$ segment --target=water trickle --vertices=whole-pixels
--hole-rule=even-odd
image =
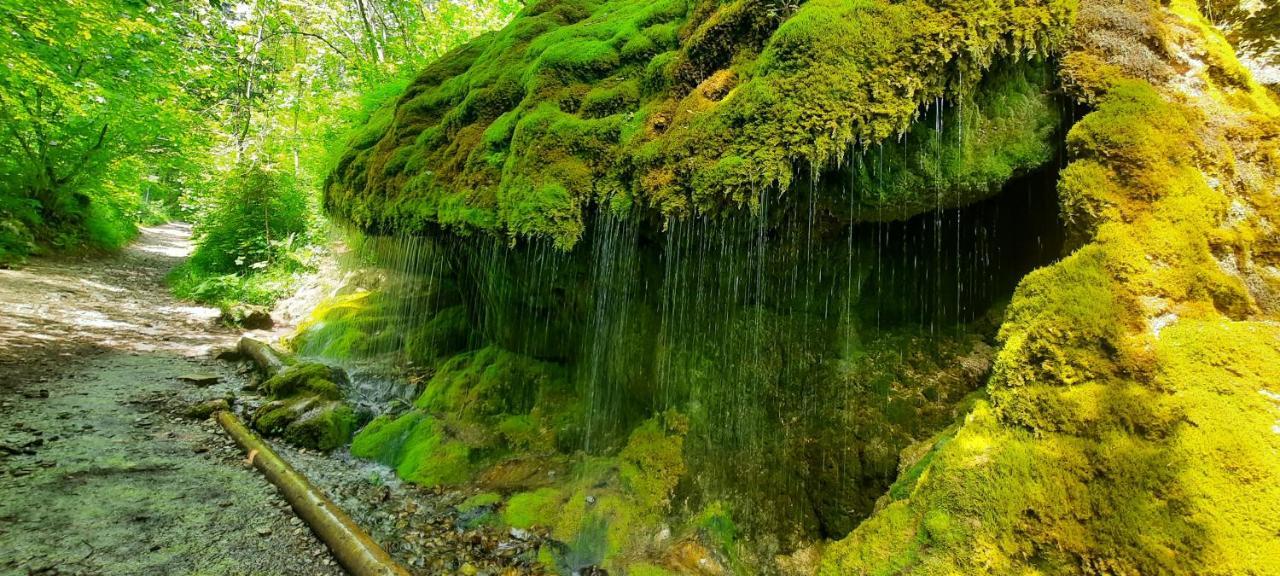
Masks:
[[[661,228],[637,217],[596,210],[578,247],[566,253],[541,240],[506,241],[485,236],[364,238],[351,260],[367,268],[365,291],[352,293],[352,313],[323,319],[301,337],[302,353],[335,359],[352,373],[361,403],[380,409],[408,406],[434,377],[456,357],[492,347],[536,362],[543,374],[491,366],[459,386],[483,387],[487,378],[519,378],[501,388],[508,397],[488,408],[469,405],[461,411],[485,414],[479,424],[490,428],[507,416],[528,416],[553,429],[558,450],[614,454],[638,424],[658,412],[673,410],[686,416],[687,505],[716,499],[734,504],[746,526],[773,534],[843,534],[864,514],[897,474],[897,454],[918,432],[948,421],[944,407],[981,383],[940,386],[910,379],[922,369],[947,370],[946,362],[967,353],[990,327],[983,317],[1032,268],[1055,259],[1062,244],[1052,168],[1012,180],[999,195],[960,209],[939,193],[931,210],[903,221],[886,218],[884,196],[866,198],[852,172],[865,171],[882,180],[886,150],[852,151],[839,172],[798,179],[782,203],[761,190],[751,208],[665,222]],[[567,378],[572,396],[553,396],[548,380]],[[944,102],[938,101],[934,124],[941,131]]]

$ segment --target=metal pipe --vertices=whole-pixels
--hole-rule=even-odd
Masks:
[[[337,506],[278,455],[259,437],[249,429],[231,412],[221,410],[216,417],[219,423],[243,450],[248,453],[250,461],[274,485],[278,488],[300,518],[308,524],[333,553],[341,565],[355,576],[409,576],[408,572],[396,562]]]

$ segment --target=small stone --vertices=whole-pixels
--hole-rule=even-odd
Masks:
[[[197,445],[192,447],[193,452],[197,454],[202,454],[208,452],[209,448],[203,445]]]
[[[259,536],[268,536],[272,534],[272,528],[264,526],[263,527],[259,527],[256,531]]]
[[[519,540],[526,540],[530,537],[530,533],[526,530],[518,528],[512,527],[509,532],[512,538]]]
[[[220,381],[220,377],[218,375],[211,373],[190,373],[178,377],[179,380],[202,387],[209,386],[216,384]]]

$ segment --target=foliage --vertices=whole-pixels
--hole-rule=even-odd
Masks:
[[[219,303],[239,301],[268,304],[291,289],[290,277],[309,266],[310,246],[322,239],[315,197],[319,178],[332,168],[338,143],[353,126],[363,125],[391,94],[401,91],[412,73],[453,45],[505,20],[515,6],[503,0],[473,5],[451,1],[434,3],[429,11],[417,1],[400,0],[347,2],[332,0],[315,5],[271,0],[227,7],[212,30],[223,58],[236,65],[224,82],[229,94],[209,109],[217,137],[213,163],[221,172],[214,185],[188,197],[197,221],[197,250],[188,266],[175,274],[173,284],[178,295]]]
[[[306,249],[318,234],[315,209],[310,204],[309,195],[288,175],[259,166],[250,166],[227,175],[219,194],[210,197],[197,215],[197,248],[189,259],[171,274],[171,283],[179,296],[217,303],[240,301],[268,305],[291,288],[291,277],[308,266]]]
[[[6,73],[0,76],[0,253],[0,261],[12,261],[42,245],[60,248],[83,245],[108,249],[120,248],[135,232],[134,223],[155,210],[156,203],[172,207],[176,192],[198,176],[186,150],[202,148],[204,133],[196,110],[202,102],[199,71],[188,76],[173,75],[171,70],[196,70],[200,54],[192,51],[188,35],[199,28],[209,9],[179,2],[176,10],[163,10],[141,3],[112,0],[91,0],[75,2],[38,2],[6,0],[0,3],[0,53],[6,54]]]

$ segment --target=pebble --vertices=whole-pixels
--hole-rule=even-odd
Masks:
[[[259,527],[256,531],[259,536],[268,536],[272,534],[272,528],[264,526],[263,527]]]

